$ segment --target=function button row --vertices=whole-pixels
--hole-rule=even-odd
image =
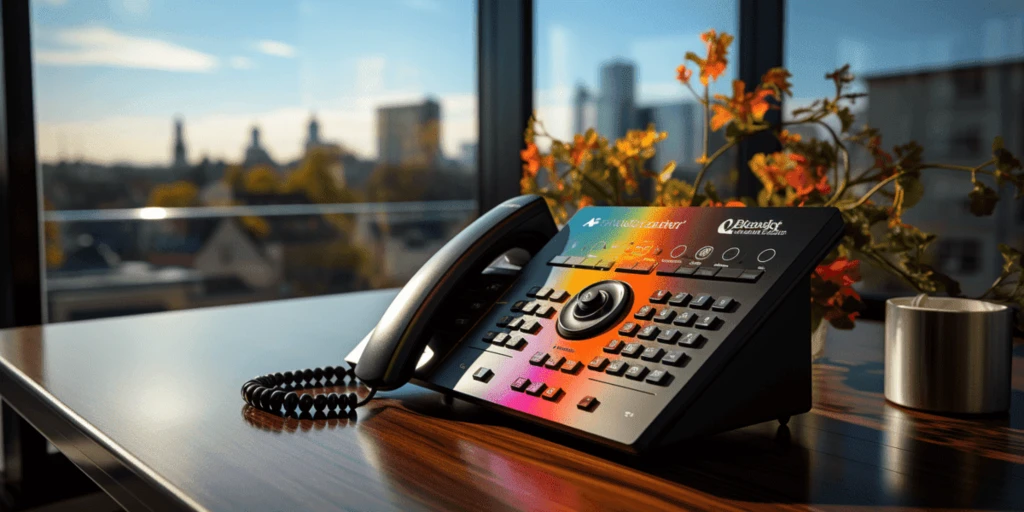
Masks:
[[[624,376],[629,379],[638,381],[645,380],[649,383],[664,386],[668,384],[671,380],[671,376],[666,370],[658,368],[652,371],[646,366],[638,364],[631,365],[623,360],[617,360],[610,363],[606,358],[600,357],[594,360],[601,359],[602,365],[587,365],[592,370],[597,371],[614,376]],[[683,361],[686,356],[680,355],[676,358]]]
[[[557,266],[578,268],[587,269],[608,271],[615,265],[615,261],[610,259],[603,259],[595,257],[569,256],[559,255],[552,258],[547,264]]]
[[[559,399],[562,394],[561,388],[557,387],[548,387],[544,382],[532,382],[527,378],[521,377],[514,380],[510,387],[513,391],[522,392],[535,396],[540,396],[546,400],[555,401]]]
[[[641,274],[648,274],[654,270],[657,265],[657,263],[653,261],[627,261],[619,264],[616,268],[616,272],[621,272]]]
[[[732,297],[721,297],[717,299],[708,294],[702,294],[695,297],[685,291],[674,294],[667,290],[656,290],[649,298],[650,302],[656,304],[667,303],[672,306],[681,307],[688,306],[695,309],[711,309],[716,311],[727,312],[731,311],[739,304]],[[645,305],[637,312],[636,319],[648,319],[649,315],[653,314],[653,310],[647,309]],[[654,317],[655,321],[665,323],[672,322],[671,318],[662,318]],[[674,316],[674,313],[666,313],[666,309],[657,314],[669,317]],[[643,318],[639,315],[643,312]]]
[[[498,328],[507,328],[511,330],[517,330],[529,334],[535,334],[540,331],[541,325],[536,319],[528,319],[523,317],[505,316],[500,319],[496,325]]]
[[[636,337],[645,340],[656,340],[661,343],[676,344],[691,347],[700,347],[707,339],[699,333],[693,332],[684,333],[674,328],[668,328],[663,331],[656,325],[651,324],[640,330]],[[613,340],[604,347],[605,352],[614,353],[618,351],[624,351],[631,345],[619,346],[622,342],[618,340]],[[717,327],[719,319],[712,314],[701,319],[708,318],[705,328],[699,321],[695,324],[698,328],[713,329]],[[619,330],[620,335],[629,336],[623,333],[624,329]],[[634,325],[632,332],[636,332],[636,324],[628,323]]]
[[[689,277],[746,282],[753,283],[758,281],[763,274],[763,270],[759,269],[724,268],[708,266],[694,266],[687,264],[663,263],[658,267],[657,274],[680,277]]]
[[[545,368],[556,371],[562,371],[563,373],[574,374],[578,372],[582,365],[577,360],[570,360],[558,354],[553,356],[542,351],[538,351],[529,360],[530,364],[536,366],[542,366]]]
[[[503,346],[510,349],[519,350],[526,346],[527,342],[522,336],[513,336],[508,333],[502,332],[489,331],[481,338],[486,342],[498,346]]]

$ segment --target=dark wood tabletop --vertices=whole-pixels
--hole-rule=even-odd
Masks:
[[[411,385],[381,395],[351,419],[287,420],[245,407],[239,395],[240,383],[257,374],[341,363],[345,354],[373,325],[396,292],[380,291],[319,298],[156,314],[0,331],[0,395],[127,510],[190,508],[204,510],[582,510],[662,510],[674,508],[726,510],[909,507],[1000,510],[1024,509],[1024,343],[1015,345],[1011,414],[982,418],[953,418],[902,409],[883,400],[882,325],[863,321],[853,332],[831,331],[824,356],[814,365],[814,409],[781,428],[773,421],[637,457],[601,449],[459,401],[447,403],[436,393]]]

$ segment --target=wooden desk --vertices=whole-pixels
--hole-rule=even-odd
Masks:
[[[866,323],[853,332],[833,332],[824,357],[815,366],[815,408],[779,432],[777,423],[762,424],[637,458],[594,448],[462,403],[445,405],[437,394],[410,385],[360,410],[357,420],[285,420],[243,407],[239,385],[253,375],[341,362],[348,349],[371,328],[395,292],[383,291],[0,331],[0,394],[108,493],[127,509],[294,510],[532,509],[537,510],[622,509],[655,511],[676,507],[723,510],[906,507],[1024,509],[1024,345],[1015,346],[1013,407],[1009,416],[984,419],[953,419],[905,410],[886,403],[882,396],[882,326]]]

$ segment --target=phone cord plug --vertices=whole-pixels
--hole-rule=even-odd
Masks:
[[[328,366],[323,368],[307,369],[292,372],[274,373],[256,377],[243,384],[241,391],[243,400],[252,407],[281,416],[299,416],[312,412],[339,415],[348,414],[372,400],[377,390],[370,387],[368,394],[361,400],[355,392],[335,393],[299,392],[333,387],[341,387],[360,383],[354,373],[354,367],[349,368]]]

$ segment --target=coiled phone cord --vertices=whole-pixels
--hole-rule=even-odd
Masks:
[[[243,384],[241,391],[243,400],[252,407],[281,416],[295,416],[312,411],[328,413],[334,412],[340,415],[346,414],[367,403],[376,395],[376,389],[370,388],[369,394],[360,401],[356,393],[323,393],[299,395],[296,391],[332,386],[337,386],[359,382],[352,367],[328,367],[274,373],[256,377]]]

